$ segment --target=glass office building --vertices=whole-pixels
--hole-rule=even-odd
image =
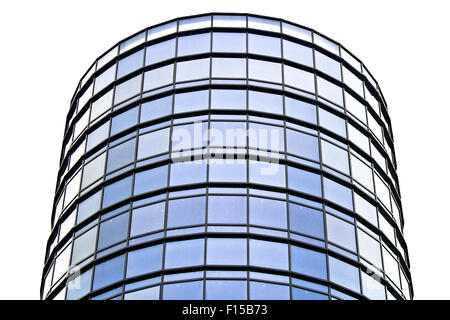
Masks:
[[[407,247],[403,234],[403,217],[390,118],[380,87],[364,64],[342,45],[311,29],[280,19],[244,14],[208,14],[177,19],[148,28],[118,43],[96,60],[80,81],[72,100],[67,118],[51,222],[52,230],[47,246],[41,289],[42,299],[320,299],[411,299],[413,295]]]

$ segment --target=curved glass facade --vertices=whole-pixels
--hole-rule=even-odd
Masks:
[[[377,83],[361,62],[341,45],[310,29],[283,20],[251,15],[209,14],[178,19],[149,28],[119,43],[99,58],[80,81],[72,101],[67,120],[52,216],[52,230],[48,243],[41,292],[44,299],[412,299],[412,290],[407,248],[403,235],[403,219],[390,120],[385,100]]]

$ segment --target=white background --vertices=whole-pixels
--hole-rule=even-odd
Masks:
[[[121,1],[23,1],[1,1],[0,8],[0,180],[0,255],[0,299],[39,299],[39,289],[46,241],[50,231],[50,216],[65,120],[71,98],[79,79],[95,59],[118,41],[144,28],[179,16],[210,12],[246,12],[283,18],[312,28],[340,42],[364,62],[380,84],[387,102],[392,120],[406,227],[405,232],[411,259],[411,269],[416,299],[449,299],[450,280],[446,272],[449,265],[449,251],[450,217],[448,208],[449,190],[448,132],[449,120],[450,27],[448,1],[441,0],[413,1],[392,0],[364,1],[280,0],[264,1],[227,0],[221,1],[135,1],[131,0]]]

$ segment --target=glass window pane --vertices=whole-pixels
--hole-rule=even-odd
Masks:
[[[81,298],[88,293],[89,293],[91,285],[92,273],[92,269],[89,269],[89,270],[81,274],[81,275],[74,279],[68,282],[67,289],[67,295],[66,300],[77,300]]]
[[[141,107],[141,111],[140,122],[143,123],[149,121],[168,115],[172,112],[172,96],[168,96],[162,98],[150,101],[142,104]]]
[[[343,93],[342,88],[332,83],[331,82],[320,77],[317,77],[317,79],[318,95],[319,95],[336,104],[340,106],[343,106]]]
[[[246,143],[247,137],[246,122],[224,122],[214,121],[210,123],[210,146],[219,147],[225,146],[230,148],[235,147],[244,147],[248,144]],[[225,162],[233,165],[241,162],[234,160],[244,160],[242,159],[228,159],[224,160],[220,159],[216,159],[218,164]],[[246,178],[243,176],[241,180]]]
[[[174,163],[171,165],[170,180],[170,186],[179,185],[197,183],[206,181],[206,161],[201,161],[183,162]]]
[[[324,140],[321,140],[322,156],[322,162],[327,165],[340,171],[348,175],[349,173],[349,164],[348,153],[347,151],[332,144]]]
[[[246,20],[247,20],[245,16],[224,15],[218,15],[213,17],[213,26],[216,27],[230,27],[245,28],[246,26]]]
[[[213,35],[213,52],[246,52],[246,33],[236,33],[214,32]]]
[[[282,100],[282,96],[280,95],[273,94],[255,91],[249,91],[249,109],[265,112],[267,112],[279,114],[283,112]]]
[[[205,299],[210,300],[247,300],[247,281],[229,280],[206,280],[206,295]]]
[[[281,285],[273,284],[262,282],[250,281],[250,300],[289,300],[289,287]]]
[[[296,232],[320,238],[324,238],[323,214],[321,211],[312,209],[307,207],[291,203],[289,205],[290,229]]]
[[[96,77],[95,81],[94,94],[95,94],[99,92],[115,80],[116,67],[116,63],[102,73]]]
[[[385,290],[384,286],[372,277],[363,272],[361,274],[361,278],[363,293],[367,297],[372,300],[386,300],[386,297]]]
[[[246,78],[246,59],[236,58],[212,58],[212,78]]]
[[[249,78],[259,80],[278,83],[281,83],[281,65],[278,63],[264,61],[258,60],[249,59],[248,62]]]
[[[123,279],[124,270],[125,255],[122,255],[115,258],[111,259],[96,266],[94,275],[93,290],[96,290],[100,288],[120,280]]]
[[[285,109],[286,115],[297,119],[316,124],[317,122],[317,115],[316,106],[312,104],[308,103],[288,97],[285,97]]]
[[[286,201],[278,201],[269,199],[261,198],[249,197],[249,216],[250,224],[271,227],[276,228],[285,229],[287,228]]]
[[[174,22],[167,23],[165,24],[157,27],[151,28],[153,29],[148,30],[148,40],[151,40],[159,38],[175,32],[177,31],[177,23],[176,21]]]
[[[204,59],[200,59],[196,60],[185,61],[177,63],[176,76],[176,82],[186,81],[190,81],[200,79],[209,78],[210,70],[210,61],[209,57]]]
[[[78,205],[77,220],[77,224],[83,221],[100,209],[100,205],[101,191],[99,191],[88,198],[84,200]]]
[[[165,202],[160,202],[155,204],[135,209],[133,211],[131,223],[130,236],[133,237],[133,236],[147,233],[163,229],[164,227]]]
[[[363,84],[361,80],[354,74],[345,67],[343,67],[343,75],[345,84],[346,84],[357,93],[362,97],[364,96],[363,93]]]
[[[352,177],[356,180],[371,191],[373,192],[374,188],[372,169],[356,157],[352,155],[351,156]]]
[[[168,206],[167,228],[173,228],[192,225],[205,224],[205,197],[193,197],[182,199],[170,200]]]
[[[328,240],[337,244],[352,251],[356,251],[356,247],[355,230],[354,225],[346,222],[340,219],[333,216],[327,214],[327,236]]]
[[[153,287],[144,289],[124,294],[124,300],[159,300],[160,286],[155,286]]]
[[[82,189],[98,179],[103,176],[104,172],[105,164],[106,153],[102,153],[102,154],[84,166],[83,172],[82,183],[81,187]]]
[[[304,274],[317,278],[326,279],[327,277],[326,257],[325,254],[311,250],[295,246],[291,246],[291,268],[293,272]]]
[[[163,295],[163,300],[203,300],[203,281],[195,281],[193,282],[187,282],[168,284],[164,284]]]
[[[116,217],[106,221],[100,224],[99,236],[98,243],[98,250],[102,249],[118,242],[127,238],[128,232],[128,224],[129,216],[128,212],[120,215]]]
[[[165,41],[146,47],[146,53],[145,64],[150,65],[155,63],[173,58],[175,55],[175,39],[172,39]]]
[[[310,31],[293,25],[283,22],[282,21],[282,25],[283,33],[294,37],[300,39],[311,42],[312,37],[311,33]]]
[[[87,140],[86,152],[87,151],[88,151],[99,144],[101,142],[107,138],[109,133],[109,122],[106,122],[88,135]]]
[[[287,152],[293,154],[309,159],[316,160],[314,161],[319,161],[319,156],[318,137],[313,136],[289,129],[286,129],[287,148]]]
[[[132,251],[128,252],[127,268],[127,272],[126,274],[127,278],[141,275],[143,274],[161,270],[162,266],[162,254],[163,248],[162,244],[154,246]]]
[[[125,75],[130,73],[142,67],[143,65],[144,51],[143,49],[119,60],[118,64],[117,75],[117,80]]]
[[[307,290],[293,287],[292,290],[292,299],[295,300],[328,300],[328,296],[314,292]]]
[[[175,65],[172,64],[161,67],[145,72],[144,77],[144,83],[143,90],[146,91],[151,90],[162,87],[173,83],[173,74],[174,66]]]
[[[299,89],[311,92],[315,92],[314,78],[314,74],[309,72],[305,71],[285,65],[284,68],[284,78],[285,84]]]
[[[112,104],[113,93],[113,89],[112,89],[106,93],[92,103],[90,119],[91,121],[95,119],[100,115],[104,113],[107,110],[111,108]]]
[[[322,193],[321,188],[321,176],[317,174],[307,171],[292,167],[288,166],[288,176],[289,188],[298,191],[310,194],[321,197]]]
[[[189,150],[193,148],[200,148],[207,145],[207,122],[196,122],[192,124],[174,126],[172,132],[172,152],[177,151],[185,151],[179,155],[182,156],[192,156],[192,154]]]
[[[347,288],[351,290],[355,291],[359,293],[360,291],[359,270],[355,267],[346,263],[335,258],[330,256],[329,259],[330,276],[330,280]]]
[[[249,138],[249,148],[255,148],[259,150],[284,151],[284,129],[280,127],[273,126],[267,125],[250,123],[248,132]]]
[[[143,32],[139,34],[127,40],[126,40],[120,44],[119,53],[122,53],[135,47],[144,42],[145,42],[145,32]]]
[[[312,49],[308,47],[283,39],[283,55],[284,59],[290,60],[313,68],[313,56]]]
[[[187,112],[198,110],[207,109],[209,102],[209,96],[208,91],[205,90],[201,91],[190,92],[177,94],[175,96],[175,100],[174,113]]]
[[[269,31],[274,32],[280,32],[280,22],[275,20],[268,19],[250,16],[248,18],[248,27],[251,28]]]
[[[135,195],[144,193],[163,188],[167,186],[167,173],[168,169],[167,166],[162,166],[154,168],[148,170],[136,173],[135,178],[134,193]]]
[[[169,149],[169,140],[170,128],[164,129],[152,132],[139,136],[138,147],[138,153],[137,158],[141,159],[157,155],[163,153],[167,153]]]
[[[103,203],[102,207],[104,208],[108,206],[118,202],[130,196],[131,195],[131,191],[132,177],[130,176],[109,185],[104,188]]]
[[[321,71],[339,80],[341,80],[341,72],[340,63],[337,61],[325,55],[318,51],[315,51],[315,58],[316,68]]]
[[[211,92],[211,109],[246,109],[246,91],[242,90],[216,90],[212,89]]]
[[[107,172],[110,172],[130,163],[134,160],[135,150],[135,143],[136,145],[135,138],[112,148],[108,151],[108,155]]]
[[[190,55],[202,53],[210,51],[210,33],[205,33],[203,34],[199,34],[187,36],[179,37],[178,40],[178,56]]]
[[[247,265],[247,240],[245,239],[212,238],[207,239],[207,264],[212,265]]]
[[[270,37],[261,35],[252,34],[248,34],[248,52],[250,53],[264,55],[277,57],[281,57],[281,44],[279,38]]]
[[[209,162],[209,181],[218,182],[246,182],[247,173],[247,163],[245,159],[210,159]]]
[[[186,267],[188,266],[201,265],[204,263],[204,239],[196,239],[192,240],[188,240],[176,242],[170,242],[166,243],[165,262],[165,269],[171,268]]]
[[[207,28],[211,27],[211,16],[203,16],[199,17],[191,18],[184,19],[179,21],[179,31],[193,30],[196,29]]]
[[[126,81],[116,86],[115,90],[114,103],[115,104],[117,104],[123,101],[136,95],[140,92],[141,88],[141,85],[142,75],[139,75]]]
[[[374,239],[362,230],[358,229],[358,243],[359,251],[360,255],[364,257],[371,262],[380,269],[382,269],[381,252],[380,243]]]
[[[324,177],[324,194],[325,198],[342,206],[350,210],[353,210],[352,197],[352,190],[334,181]]]
[[[334,133],[344,137],[346,137],[346,129],[345,120],[321,108],[319,108],[319,121],[321,126],[333,132]]]
[[[256,266],[279,269],[288,269],[288,248],[287,244],[266,241],[250,239],[249,241],[250,251],[249,257],[251,265]]]
[[[355,211],[361,216],[374,225],[378,227],[378,225],[377,212],[376,207],[371,204],[366,200],[356,193],[354,199],[355,203]]]
[[[238,224],[245,224],[247,220],[247,201],[246,197],[240,196],[209,196],[208,201],[208,223]]]
[[[285,181],[285,166],[274,162],[270,163],[269,162],[257,161],[249,160],[249,182],[251,183],[264,184],[273,186],[284,187],[286,182]]]
[[[94,227],[85,233],[74,240],[72,252],[72,256],[71,265],[74,265],[81,261],[85,258],[89,256],[94,253],[95,249],[97,234],[97,227]]]
[[[116,116],[112,118],[111,123],[111,136],[115,135],[117,133],[127,129],[137,124],[138,120],[138,107],[135,107],[131,109]]]

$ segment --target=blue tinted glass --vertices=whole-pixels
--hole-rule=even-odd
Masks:
[[[130,236],[133,236],[150,232],[158,230],[163,229],[164,225],[165,202],[161,202],[155,204],[139,208],[133,210],[131,225]]]
[[[163,247],[162,244],[145,248],[137,250],[131,251],[128,253],[127,268],[127,272],[126,274],[127,278],[139,275],[156,271],[162,269],[162,251]]]
[[[181,37],[178,38],[178,56],[189,55],[207,52],[211,51],[210,50],[210,33],[203,33],[205,34],[200,34]]]
[[[241,58],[212,58],[212,73],[211,77],[216,78],[246,78],[246,60]]]
[[[83,221],[99,210],[100,206],[101,191],[99,191],[83,201],[79,204],[78,209],[77,219],[77,223],[79,223]]]
[[[355,211],[361,216],[367,220],[371,223],[376,226],[378,226],[377,212],[376,207],[360,196],[356,193],[355,194]]]
[[[134,195],[139,194],[163,188],[167,186],[167,170],[168,170],[167,166],[162,166],[154,168],[142,172],[136,173],[135,178]]]
[[[322,195],[321,186],[321,179],[320,175],[307,171],[292,167],[288,167],[288,174],[289,188],[302,192],[308,193],[319,197]]]
[[[262,282],[250,281],[250,300],[290,300],[289,293],[289,287],[281,285],[266,283]]]
[[[327,214],[327,236],[328,240],[348,249],[354,251],[356,251],[355,229],[353,225],[335,217]]]
[[[292,299],[295,300],[328,300],[328,296],[314,292],[307,290],[293,287],[292,290]]]
[[[123,279],[124,269],[125,255],[122,255],[102,263],[96,266],[94,275],[93,290],[96,290],[100,288],[120,280]]]
[[[318,95],[319,95],[340,106],[343,106],[343,91],[341,87],[336,85],[331,82],[320,77],[317,77],[317,87]]]
[[[143,91],[151,90],[165,86],[173,83],[173,76],[174,64],[163,66],[158,68],[147,71],[144,75],[144,80]]]
[[[355,267],[344,262],[329,256],[330,281],[337,283],[347,288],[360,293],[360,287],[359,270]]]
[[[206,280],[206,300],[247,300],[247,281],[229,280]]]
[[[249,48],[248,49],[249,53],[251,53],[270,56],[279,57],[281,56],[281,46],[280,39],[278,38],[271,37],[253,34],[248,34],[248,44]]]
[[[315,92],[314,75],[313,73],[292,67],[285,64],[284,69],[284,80],[285,84],[296,88],[311,92]]]
[[[138,111],[139,113],[138,107],[135,107],[131,109],[112,118],[111,123],[111,136],[116,134],[117,133],[127,129],[137,124],[138,120]]]
[[[284,59],[290,60],[298,63],[312,67],[313,65],[313,58],[312,49],[308,47],[292,42],[287,40],[283,40],[283,55]]]
[[[88,151],[97,145],[101,142],[108,137],[109,129],[109,122],[106,122],[98,128],[89,134],[87,138],[87,142],[86,151]]]
[[[116,86],[115,90],[114,103],[115,104],[119,103],[138,94],[140,92],[141,88],[141,83],[142,77],[143,76],[139,75],[126,81]]]
[[[165,268],[173,268],[184,267],[189,266],[200,265],[204,263],[204,239],[193,239],[195,240],[190,240],[175,242],[170,242],[166,243],[165,262]]]
[[[329,200],[338,204],[350,210],[353,210],[352,197],[352,190],[332,180],[325,178],[324,181],[324,197]]]
[[[306,158],[318,161],[319,159],[319,153],[318,138],[314,136],[289,129],[286,129],[287,148],[287,152]]]
[[[140,121],[141,123],[162,117],[171,113],[172,111],[172,96],[169,96],[155,100],[150,101],[145,103],[141,105],[141,114]]]
[[[133,161],[135,154],[135,138],[112,148],[108,151],[107,172],[110,172],[123,166]]]
[[[215,121],[211,122],[210,129],[210,145],[215,147],[219,146],[236,147],[245,147],[246,145],[247,136],[246,123],[244,122],[221,122]],[[236,159],[242,161],[235,161],[235,159],[223,159],[219,158],[218,159],[210,162],[216,164],[224,164],[237,165],[241,163],[245,163],[245,161],[241,159]],[[245,180],[245,173],[243,178],[242,176],[240,180]]]
[[[164,285],[163,292],[163,300],[203,300],[203,281],[195,281],[193,282],[187,282],[168,284]]]
[[[208,108],[209,96],[208,91],[195,91],[197,92],[192,92],[177,94],[175,96],[175,102],[174,111],[175,113],[192,111],[206,109]]]
[[[209,196],[208,201],[208,223],[241,224],[245,224],[247,215],[247,201],[246,197],[240,196]]]
[[[285,186],[285,166],[277,163],[273,162],[272,163],[259,161],[254,161],[250,160],[249,163],[249,181],[252,183],[264,184],[269,185],[283,187]]]
[[[192,198],[188,198],[172,200],[169,201],[168,208],[167,228],[174,228],[184,226],[195,225],[200,224],[204,224],[205,220],[205,197],[194,197]]]
[[[98,241],[98,249],[100,250],[113,244],[125,239],[128,233],[128,227],[129,213],[127,212],[100,224],[99,236]]]
[[[176,70],[176,81],[178,82],[195,80],[209,78],[210,72],[210,58],[201,59],[193,60],[178,62]]]
[[[250,256],[250,264],[255,266],[259,266],[263,267],[281,269],[288,269],[288,248],[287,244],[265,241],[250,239]]]
[[[145,64],[148,65],[173,58],[175,55],[175,39],[171,39],[166,41],[149,46],[146,49],[146,55]]]
[[[286,209],[286,202],[282,201],[278,201],[269,199],[261,198],[250,197],[249,202],[249,216],[250,224],[285,229],[287,228]]]
[[[74,265],[93,253],[94,253],[97,234],[97,227],[95,227],[90,230],[86,232],[82,235],[75,239],[73,244],[72,255],[71,265]]]
[[[341,80],[341,72],[340,63],[337,61],[325,55],[318,51],[315,51],[315,60],[316,68],[333,77],[339,80]]]
[[[242,90],[211,90],[211,109],[246,109],[246,91]]]
[[[181,155],[185,156],[189,156],[193,155],[187,150],[194,148],[198,148],[206,145],[207,141],[207,122],[196,122],[192,124],[174,126],[172,132],[172,151],[178,151],[182,150],[187,151]]]
[[[278,95],[260,92],[254,91],[249,91],[249,109],[254,110],[279,114],[283,114],[282,95]]]
[[[212,50],[216,52],[246,52],[246,33],[230,33],[214,32],[213,35],[213,45]]]
[[[245,159],[217,159],[215,160],[210,160],[209,165],[209,181],[220,182],[246,182],[246,178],[247,164]]]
[[[335,133],[344,137],[346,137],[346,129],[345,120],[331,113],[320,108],[319,109],[319,117],[320,125],[325,128],[326,128]]]
[[[126,57],[120,60],[119,60],[117,72],[117,79],[142,67],[143,65],[144,50],[143,49]]]
[[[148,288],[140,290],[125,294],[124,299],[125,300],[159,300],[160,286],[156,286],[154,287]]]
[[[285,109],[286,115],[304,121],[313,123],[317,123],[317,119],[316,106],[305,102],[287,97],[285,97]]]
[[[381,269],[382,269],[382,262],[381,255],[380,246],[379,242],[374,239],[364,232],[358,229],[358,245],[360,254],[370,261],[374,263],[374,265]]]
[[[172,186],[176,185],[189,184],[201,182],[206,182],[206,161],[193,161],[191,162],[186,162],[172,163],[171,167],[170,178],[170,185]]]
[[[83,273],[78,277],[68,282],[67,291],[67,295],[66,300],[78,300],[90,291],[92,274],[92,269],[89,270]]]
[[[258,60],[250,59],[248,61],[248,78],[253,79],[271,82],[280,83],[282,82],[281,71],[281,64],[272,62]]]
[[[324,140],[321,141],[322,155],[322,162],[327,165],[347,174],[349,174],[349,159],[347,151],[332,144]]]
[[[132,177],[130,176],[105,187],[104,189],[103,202],[103,208],[120,201],[130,196],[131,195]]]
[[[166,128],[168,129],[164,129],[152,132],[139,136],[138,149],[138,153],[137,158],[141,159],[157,155],[163,153],[167,153],[169,149],[169,140],[170,128]]]
[[[293,231],[304,234],[314,236],[320,238],[324,238],[323,215],[321,211],[316,210],[303,206],[291,203],[289,205],[290,229]]]
[[[311,250],[306,249],[299,247],[291,246],[291,271],[299,273],[304,274],[323,279],[327,279],[326,258],[325,254]]]
[[[247,265],[247,239],[237,239],[215,238],[209,238],[207,241],[207,264],[214,265]]]
[[[110,67],[105,71],[103,73],[96,77],[95,82],[94,94],[98,93],[101,90],[114,81],[115,77],[116,67],[115,63],[114,65]]]
[[[249,140],[249,147],[256,148],[260,150],[284,151],[284,129],[280,127],[261,124],[250,123],[248,132]]]

